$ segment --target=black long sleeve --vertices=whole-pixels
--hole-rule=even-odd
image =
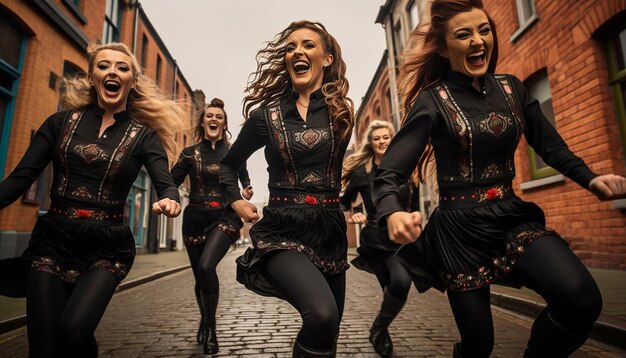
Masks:
[[[180,202],[179,193],[170,173],[168,166],[168,160],[167,155],[157,133],[149,128],[142,143],[142,158],[143,164],[146,168],[157,193],[159,200],[167,198]]]
[[[17,166],[5,180],[0,183],[0,210],[9,205],[20,197],[28,189],[50,162],[55,151],[55,148],[61,125],[68,112],[54,114],[47,119],[38,130],[34,136],[26,152]]]
[[[262,111],[255,111],[245,123],[240,133],[226,155],[222,160],[220,164],[220,183],[224,191],[226,199],[226,204],[228,205],[237,200],[242,199],[239,188],[237,184],[241,167],[244,166],[248,158],[256,151],[265,145],[267,140],[267,133],[263,124],[263,115]]]
[[[589,189],[589,182],[598,175],[593,173],[587,166],[582,159],[573,154],[565,142],[555,128],[547,119],[541,109],[539,102],[530,96],[522,82],[514,76],[510,76],[520,99],[526,121],[525,137],[529,144],[541,157],[546,163],[558,171],[562,173],[577,183],[585,189]]]

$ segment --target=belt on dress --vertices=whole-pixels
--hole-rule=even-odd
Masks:
[[[515,197],[515,193],[510,182],[509,183],[497,184],[492,186],[480,187],[454,188],[440,188],[439,203],[439,207],[444,208],[457,209],[468,208],[487,205],[491,203]]]
[[[295,191],[282,191],[274,190],[270,192],[269,203],[270,207],[302,206],[316,206],[331,209],[339,209],[339,193],[337,192],[316,193]]]

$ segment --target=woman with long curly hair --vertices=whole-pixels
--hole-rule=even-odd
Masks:
[[[48,212],[38,219],[27,248],[21,257],[0,261],[3,279],[0,283],[0,294],[26,298],[29,357],[96,357],[98,353],[94,332],[117,286],[130,270],[135,256],[135,241],[128,225],[124,224],[124,208],[129,191],[142,166],[147,169],[159,198],[152,206],[153,212],[173,218],[180,213],[179,196],[170,175],[168,163],[176,159],[174,136],[182,127],[184,113],[176,103],[161,96],[154,82],[143,75],[135,58],[125,45],[116,42],[104,45],[90,45],[88,49],[88,74],[85,78],[66,79],[65,110],[52,115],[40,127],[19,164],[0,185],[0,208],[6,207],[26,191],[51,161],[54,169],[54,177],[50,192],[51,202]]]
[[[523,285],[536,291],[546,300],[547,306],[533,323],[525,357],[567,357],[584,343],[601,310],[602,300],[598,287],[586,268],[557,233],[546,228],[544,213],[536,204],[522,201],[513,191],[512,182],[515,175],[514,154],[522,134],[548,165],[563,173],[602,200],[625,197],[626,179],[616,175],[598,175],[592,172],[579,157],[575,156],[542,112],[539,103],[529,95],[522,82],[512,75],[494,74],[498,48],[495,26],[479,0],[433,0],[431,4],[430,25],[415,33],[422,44],[406,57],[400,76],[401,91],[406,115],[401,129],[390,145],[380,165],[374,182],[379,220],[386,221],[391,239],[399,243],[414,243],[403,246],[397,255],[405,265],[420,292],[433,287],[446,292],[462,340],[454,346],[454,357],[488,357],[493,349],[494,335],[490,303],[490,284],[495,283]],[[419,163],[422,175],[434,154],[440,198],[438,209],[432,214],[421,236],[420,217],[404,212],[397,190]]]
[[[239,237],[239,232],[243,225],[241,219],[225,204],[223,194],[219,182],[219,163],[230,147],[227,115],[224,109],[224,103],[221,99],[215,98],[198,113],[197,123],[193,129],[198,143],[185,148],[182,152],[176,165],[172,168],[171,172],[175,185],[180,185],[188,175],[190,179],[190,202],[183,213],[183,239],[190,261],[195,280],[194,291],[201,315],[200,323],[196,340],[203,345],[204,354],[217,354],[219,349],[216,331],[216,311],[219,298],[219,281],[216,270],[218,264],[227,252],[229,248]],[[245,164],[239,170],[238,177],[244,189],[242,196],[249,201],[253,194]]]
[[[357,208],[352,216],[348,219],[348,223],[365,225],[360,234],[359,246],[357,250],[359,255],[350,262],[357,268],[375,274],[383,291],[383,299],[380,310],[370,329],[369,339],[376,352],[382,356],[389,356],[393,350],[393,345],[388,330],[389,325],[398,314],[406,302],[411,284],[411,279],[407,272],[394,255],[400,246],[390,241],[386,230],[379,228],[376,224],[376,208],[372,200],[372,185],[376,170],[394,134],[393,125],[388,121],[374,120],[369,125],[366,131],[366,140],[358,151],[344,160],[342,176],[342,186],[343,190],[340,200],[342,210],[348,211],[359,194],[362,199],[362,205]],[[410,212],[419,211],[419,192],[416,185],[410,179],[401,189],[400,197],[404,209]],[[366,216],[361,212],[364,205]]]
[[[244,100],[244,115],[247,119],[239,135],[220,165],[220,180],[228,195],[228,202],[239,216],[247,221],[256,222],[250,231],[254,246],[237,259],[239,281],[258,294],[284,299],[294,306],[303,317],[303,325],[294,344],[293,357],[333,357],[344,305],[345,291],[345,272],[348,268],[347,257],[346,223],[339,206],[340,179],[342,160],[347,147],[354,120],[352,101],[347,97],[348,82],[345,76],[346,67],[338,43],[319,22],[299,21],[292,23],[257,54],[257,69],[247,89],[248,93]],[[237,184],[237,171],[250,155],[265,146],[265,156],[268,163],[270,196],[268,206],[263,209],[263,217],[259,222],[255,206],[241,198]]]

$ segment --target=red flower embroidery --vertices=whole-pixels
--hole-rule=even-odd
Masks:
[[[306,195],[304,199],[304,202],[309,205],[313,205],[317,204],[317,198],[314,198],[316,197],[310,195]]]
[[[492,189],[488,189],[485,194],[486,194],[486,199],[489,200],[493,200],[499,197],[499,193],[497,188],[490,188]]]
[[[212,208],[216,208],[220,206],[219,202],[217,201],[211,201],[210,200],[209,205]]]
[[[76,209],[75,213],[77,218],[92,218],[93,216],[93,212],[92,210],[84,209]]]

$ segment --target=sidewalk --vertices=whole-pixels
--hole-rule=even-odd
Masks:
[[[591,338],[596,340],[626,350],[626,271],[588,268],[600,288],[603,300],[603,310],[591,333]],[[491,304],[495,305],[529,317],[536,317],[546,305],[544,300],[533,291],[525,288],[519,289],[503,286],[491,285]],[[349,248],[348,256],[356,256],[356,248]]]
[[[128,275],[121,283],[118,287],[117,292],[154,280],[160,277],[180,271],[189,267],[189,259],[185,250],[179,251],[161,252],[158,254],[149,254],[137,255],[132,268]],[[0,296],[0,334],[7,332],[25,325],[25,298],[16,299]]]

